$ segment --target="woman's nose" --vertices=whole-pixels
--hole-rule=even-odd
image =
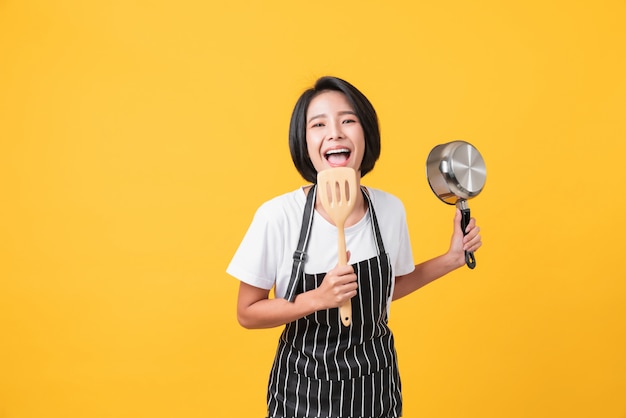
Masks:
[[[343,138],[343,134],[341,122],[338,122],[330,124],[329,128],[329,139],[338,139]]]

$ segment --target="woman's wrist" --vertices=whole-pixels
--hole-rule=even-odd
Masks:
[[[449,251],[443,256],[444,260],[444,263],[446,267],[450,272],[457,269],[461,267],[465,264],[465,260],[464,251],[460,254],[456,251]]]

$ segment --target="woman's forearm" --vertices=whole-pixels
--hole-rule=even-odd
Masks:
[[[268,298],[266,292],[264,297],[253,296],[256,290],[247,290],[240,291],[237,313],[238,322],[245,328],[254,329],[271,328],[281,326],[285,324],[296,320],[319,310],[314,296],[311,291],[297,295],[294,301],[290,302],[282,298]]]
[[[415,266],[415,270],[407,275],[399,276],[395,277],[395,283],[393,296],[393,300],[399,299],[415,291],[437,279],[462,266],[465,263],[457,257],[447,253]]]

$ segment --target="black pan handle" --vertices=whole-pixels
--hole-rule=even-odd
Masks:
[[[463,232],[464,236],[467,235],[466,229],[469,223],[471,218],[469,206],[468,208],[465,200],[458,202],[462,204],[457,205],[461,211],[462,216],[461,221],[461,228]],[[465,251],[465,258],[466,264],[470,269],[474,269],[476,265],[476,260],[473,252]]]

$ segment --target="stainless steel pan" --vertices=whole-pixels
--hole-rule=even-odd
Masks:
[[[438,145],[432,149],[427,158],[426,167],[427,179],[432,190],[441,201],[451,205],[455,205],[460,209],[462,214],[461,227],[464,234],[471,217],[469,208],[466,201],[476,196],[482,191],[485,184],[486,176],[486,167],[482,156],[474,146],[464,141],[457,140],[444,144]],[[472,269],[477,265],[473,252],[466,252],[465,257],[467,266]]]

